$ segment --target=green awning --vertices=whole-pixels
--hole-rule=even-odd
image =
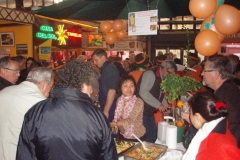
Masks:
[[[34,11],[33,13],[49,17],[61,19],[67,19],[84,20],[88,21],[97,20],[114,20],[119,18],[122,19],[127,19],[129,12],[133,12],[151,10],[158,9],[158,18],[169,18],[178,16],[191,15],[188,6],[190,0],[67,0],[51,6],[45,7],[39,10]],[[225,4],[229,4],[234,6],[240,9],[240,0],[225,0]],[[148,1],[148,6],[147,4]]]

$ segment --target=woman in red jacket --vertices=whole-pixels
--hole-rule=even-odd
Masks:
[[[224,103],[220,102],[218,98],[214,94],[207,92],[200,92],[191,97],[188,103],[190,107],[190,118],[191,122],[198,131],[192,140],[190,144],[188,149],[181,159],[186,160],[191,160],[195,159],[200,160],[207,160],[205,159],[218,160],[224,159],[239,160],[240,158],[240,151],[237,146],[236,140],[230,132],[227,126],[227,122],[226,117],[228,113],[226,109],[226,105]]]

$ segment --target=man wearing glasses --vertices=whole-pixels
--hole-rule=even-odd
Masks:
[[[237,85],[233,82],[232,77],[234,70],[234,66],[231,65],[231,62],[229,58],[225,56],[221,55],[215,55],[207,58],[202,74],[204,83],[209,87],[213,89],[215,94],[220,98],[220,100],[226,103],[227,109],[229,113],[228,118],[228,125],[229,129],[236,139],[238,144],[238,148],[240,148],[240,90]]]
[[[17,81],[19,76],[20,76],[20,69],[19,64],[15,59],[8,56],[7,56],[0,58],[0,90],[4,89],[6,87],[16,84]]]
[[[1,143],[0,152],[0,160],[15,160],[16,156],[17,146],[22,125],[25,113],[36,103],[45,99],[48,98],[50,90],[51,90],[54,82],[54,75],[52,70],[44,67],[39,67],[31,70],[28,74],[26,81],[21,82],[20,84],[7,87],[0,92],[0,133],[0,145]]]

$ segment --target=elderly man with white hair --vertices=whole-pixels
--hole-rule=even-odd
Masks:
[[[18,85],[9,86],[4,89],[0,91],[0,103],[1,101],[0,110],[0,145],[0,160],[16,160],[16,154],[18,141],[25,113],[36,103],[45,99],[49,96],[49,93],[52,88],[53,84],[53,71],[44,67],[39,67],[31,70],[28,75],[26,80]]]

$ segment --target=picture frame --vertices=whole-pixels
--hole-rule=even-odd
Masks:
[[[14,32],[3,32],[5,33],[0,33],[0,45],[3,46],[14,46],[15,44]]]
[[[101,34],[88,34],[88,47],[102,47],[103,45],[103,35]]]

